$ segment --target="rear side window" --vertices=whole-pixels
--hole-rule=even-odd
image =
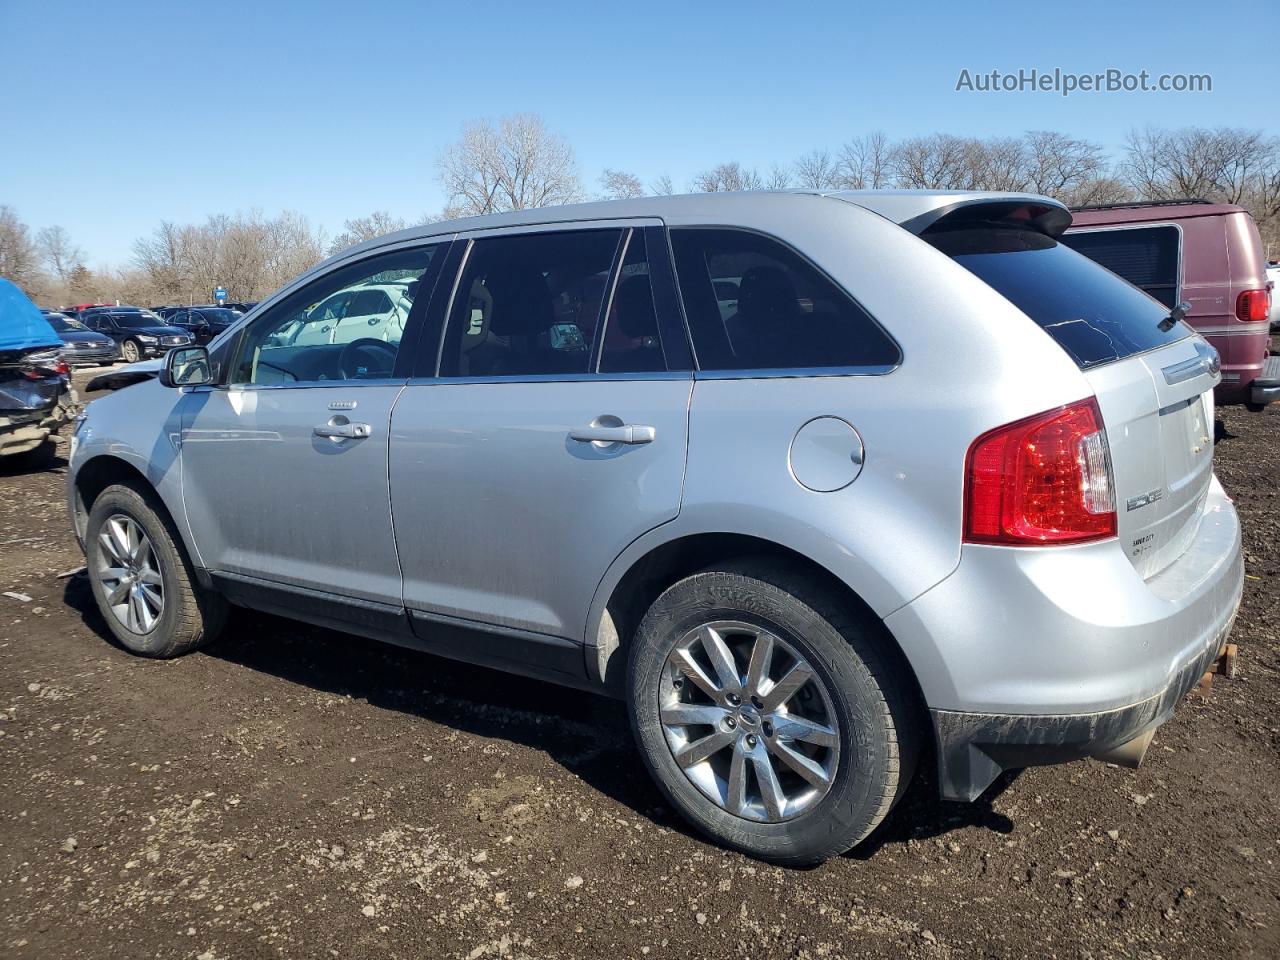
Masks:
[[[1177,227],[1169,225],[1105,229],[1069,233],[1061,238],[1062,242],[1137,286],[1171,309],[1178,301],[1180,236]]]
[[[482,377],[589,373],[593,345],[622,231],[605,229],[551,233],[534,233],[475,240],[458,284],[441,356],[440,376]]]
[[[1164,332],[1158,328],[1169,309],[1126,281],[1054,239],[1038,232],[999,225],[928,231],[922,237],[992,287],[1045,330],[1082,369],[1130,356],[1180,340],[1190,334],[1190,328],[1180,322]]]
[[[847,293],[797,253],[773,238],[741,230],[687,228],[671,230],[679,283],[700,370],[757,370],[802,368],[891,367],[901,360],[897,345]]]

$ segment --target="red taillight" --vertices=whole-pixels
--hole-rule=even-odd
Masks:
[[[1090,398],[992,430],[972,443],[966,459],[965,540],[969,542],[1010,545],[1055,545],[1086,542],[1116,536],[1115,500],[1106,437],[1096,400]]]
[[[1269,315],[1269,294],[1267,289],[1243,290],[1237,297],[1235,312],[1238,319],[1243,322],[1261,322],[1267,320]]]

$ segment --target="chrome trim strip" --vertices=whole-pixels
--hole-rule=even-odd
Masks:
[[[693,371],[664,371],[637,373],[591,373],[520,375],[410,378],[408,386],[507,383],[551,383],[653,381],[686,381],[693,378]]]
[[[900,367],[900,364],[871,365],[852,367],[780,368],[770,369],[750,369],[700,370],[696,372],[696,380],[737,380],[793,378],[848,377],[863,377],[884,376],[892,373]]]

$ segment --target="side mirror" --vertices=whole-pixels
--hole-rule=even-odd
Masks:
[[[158,378],[163,385],[169,387],[196,386],[213,383],[212,367],[207,349],[203,346],[189,346],[171,349],[166,355],[164,365]]]

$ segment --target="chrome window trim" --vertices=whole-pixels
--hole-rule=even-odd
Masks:
[[[876,377],[890,375],[902,366],[900,362],[892,365],[885,364],[877,365],[800,368],[701,370],[696,371],[696,380],[732,380],[837,377]]]
[[[212,384],[193,389],[192,392],[208,392],[217,391],[230,392],[239,391],[243,392],[325,388],[357,388],[381,386],[403,387],[407,382],[405,378],[380,378],[376,379],[364,379],[308,381],[299,381],[287,383],[267,384],[242,383],[228,384]]]
[[[626,373],[589,373],[483,376],[449,377],[428,377],[410,378],[407,385],[412,386],[435,385],[468,385],[502,383],[514,384],[525,383],[620,382],[693,380],[694,371],[677,371]]]

